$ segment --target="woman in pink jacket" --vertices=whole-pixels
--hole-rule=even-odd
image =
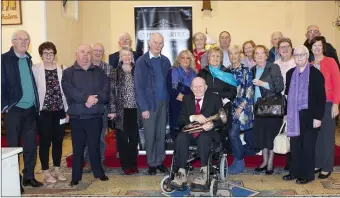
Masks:
[[[312,63],[315,67],[319,69],[323,75],[325,79],[326,101],[326,107],[319,134],[318,135],[316,146],[315,167],[315,173],[321,172],[318,177],[320,179],[324,179],[328,178],[333,170],[334,160],[334,153],[335,137],[336,123],[335,118],[339,113],[340,91],[340,73],[337,64],[333,58],[328,57],[324,55],[326,52],[326,39],[322,36],[317,36],[311,41],[312,47],[312,51],[314,55],[315,59]]]

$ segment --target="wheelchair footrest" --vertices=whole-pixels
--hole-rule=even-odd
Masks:
[[[210,188],[210,186],[208,184],[202,185],[192,183],[191,186],[190,190],[194,192],[209,192]]]

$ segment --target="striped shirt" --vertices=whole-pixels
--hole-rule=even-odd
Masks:
[[[99,65],[100,68],[104,70],[105,73],[108,77],[110,75],[112,66],[107,63],[103,61],[101,61],[101,63]]]

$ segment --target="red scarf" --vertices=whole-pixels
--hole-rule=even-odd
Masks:
[[[198,72],[201,70],[201,57],[205,52],[206,51],[200,52],[198,54],[196,47],[193,52],[193,53],[195,60],[195,66]]]

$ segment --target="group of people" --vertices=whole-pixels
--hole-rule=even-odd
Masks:
[[[321,34],[317,25],[308,26],[305,44],[294,48],[290,39],[285,37],[279,32],[273,32],[271,40],[274,47],[269,50],[265,45],[256,45],[252,40],[244,42],[242,46],[231,45],[231,34],[225,30],[219,34],[220,46],[205,50],[206,40],[205,34],[198,32],[193,35],[194,52],[187,50],[180,51],[172,66],[169,59],[161,53],[164,45],[163,35],[156,33],[150,36],[148,53],[139,54],[131,49],[131,37],[128,33],[120,34],[118,42],[120,49],[109,56],[109,63],[103,62],[104,48],[102,44],[80,45],[76,52],[76,62],[68,68],[55,62],[57,51],[56,46],[50,42],[41,43],[38,50],[43,62],[32,65],[31,57],[27,52],[30,42],[29,34],[22,30],[15,32],[12,37],[12,48],[2,55],[1,71],[2,101],[2,112],[6,114],[6,136],[9,148],[20,146],[20,138],[23,138],[24,167],[22,184],[26,186],[39,187],[43,184],[34,178],[37,151],[36,128],[40,136],[39,143],[39,154],[45,182],[50,183],[67,180],[60,170],[65,122],[70,122],[73,156],[71,185],[77,185],[82,178],[82,172],[93,172],[95,178],[106,181],[104,158],[105,144],[105,136],[108,120],[114,120],[117,133],[117,148],[122,169],[126,175],[138,173],[137,163],[138,149],[138,129],[143,127],[149,175],[155,175],[157,171],[169,172],[163,162],[165,158],[165,133],[169,114],[170,135],[175,141],[176,162],[179,169],[171,184],[175,188],[180,188],[187,184],[186,163],[189,145],[194,142],[198,144],[201,166],[200,173],[191,185],[198,188],[207,185],[207,167],[210,144],[214,141],[221,141],[224,147],[231,147],[234,160],[228,171],[234,174],[242,173],[245,167],[244,156],[255,155],[257,151],[262,151],[263,162],[254,170],[269,175],[273,174],[274,164],[273,142],[283,123],[287,119],[287,134],[291,139],[291,153],[287,155],[287,164],[286,168],[290,173],[282,178],[288,180],[296,179],[297,183],[303,184],[314,180],[314,173],[319,173],[319,179],[328,178],[333,170],[336,118],[339,112],[340,92],[340,81],[339,62],[335,50]],[[274,95],[284,95],[288,100],[286,117],[276,118],[255,116],[254,107],[258,99],[269,97]],[[228,113],[228,122],[224,124],[218,120],[210,121],[208,117],[216,114],[222,106]],[[204,130],[191,134],[180,130],[186,125],[193,122],[201,123]],[[53,170],[49,166],[49,150],[52,142]],[[242,145],[240,136],[243,131],[246,145]],[[87,164],[83,170],[83,161]]]

